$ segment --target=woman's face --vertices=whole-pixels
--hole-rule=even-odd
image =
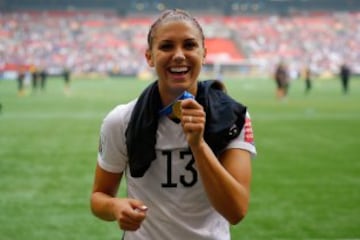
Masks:
[[[163,97],[165,95],[170,98],[178,96],[185,90],[189,91],[194,94],[196,94],[197,86],[197,80],[206,54],[206,50],[203,45],[200,31],[192,22],[184,20],[185,21],[172,21],[161,23],[155,30],[153,35],[152,46],[146,53],[146,58],[150,67],[154,67],[159,79],[159,87],[160,93]]]

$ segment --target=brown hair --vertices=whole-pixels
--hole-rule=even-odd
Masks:
[[[151,49],[152,45],[152,42],[156,28],[162,23],[173,20],[180,20],[189,21],[193,23],[198,29],[201,35],[202,40],[202,44],[204,47],[204,38],[205,40],[204,34],[202,28],[199,23],[191,14],[184,10],[178,9],[172,9],[170,10],[165,10],[157,19],[151,26],[149,31],[147,37],[148,48]]]

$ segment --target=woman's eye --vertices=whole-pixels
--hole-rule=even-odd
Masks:
[[[163,44],[159,46],[159,49],[164,50],[170,50],[172,48],[172,44]]]
[[[187,49],[192,49],[196,47],[198,45],[194,42],[188,42],[184,44],[184,47]]]

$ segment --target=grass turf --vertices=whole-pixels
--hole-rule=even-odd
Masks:
[[[275,98],[274,83],[268,79],[240,79],[225,81],[230,95],[247,105],[252,117],[258,156],[253,162],[253,174],[251,204],[248,215],[240,224],[232,227],[232,239],[339,239],[360,238],[360,190],[359,136],[360,132],[360,78],[352,79],[350,95],[342,95],[339,80],[315,80],[313,88],[309,95],[304,95],[304,83],[300,80],[292,83],[288,99],[279,103]],[[99,128],[103,117],[114,105],[134,99],[148,83],[132,79],[77,79],[73,81],[70,95],[64,95],[62,79],[49,79],[46,92],[27,93],[24,97],[17,96],[15,81],[0,81],[0,101],[2,108],[0,115],[0,174],[1,178],[0,221],[1,239],[57,239],[120,239],[120,233],[115,223],[104,222],[92,216],[89,207],[89,199],[96,160]],[[123,185],[119,193],[124,193]]]

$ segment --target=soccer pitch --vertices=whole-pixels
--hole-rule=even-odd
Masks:
[[[349,95],[342,95],[339,79],[326,80],[314,79],[313,88],[309,95],[304,94],[305,83],[300,79],[291,83],[288,100],[280,102],[275,99],[275,85],[271,79],[240,79],[225,81],[229,94],[248,106],[252,119],[258,155],[253,161],[253,174],[251,203],[248,215],[240,224],[232,227],[233,239],[360,239],[360,91],[360,78],[351,78]],[[0,179],[1,184],[0,211],[0,239],[9,240],[25,239],[30,240],[50,239],[63,240],[120,239],[121,234],[115,223],[104,222],[91,215],[89,202],[98,145],[98,134],[102,119],[114,106],[137,97],[149,82],[132,79],[89,79],[73,80],[69,96],[63,93],[63,79],[49,79],[45,92],[28,93],[24,96],[17,96],[15,81],[0,81],[0,101],[2,108],[0,115]],[[123,185],[119,194],[125,194]]]

